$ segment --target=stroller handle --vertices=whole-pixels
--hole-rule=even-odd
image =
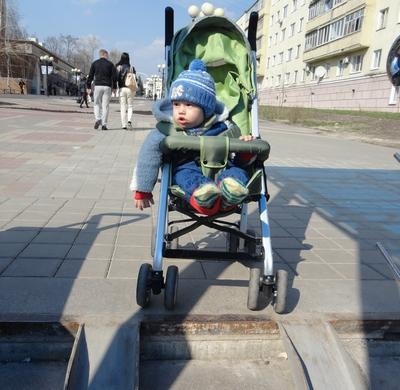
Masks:
[[[173,38],[174,32],[174,11],[172,7],[166,7],[165,10],[165,47],[170,46]]]
[[[256,51],[256,39],[257,31],[258,17],[258,13],[254,11],[250,14],[248,30],[248,40],[252,51]]]

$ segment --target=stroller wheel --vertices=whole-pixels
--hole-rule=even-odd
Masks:
[[[152,274],[152,267],[149,263],[145,263],[140,266],[137,282],[136,297],[136,301],[139,306],[144,307],[148,306],[150,299],[151,294]]]
[[[273,305],[274,309],[276,313],[281,314],[285,312],[286,308],[287,289],[288,279],[288,275],[287,271],[283,270],[277,270],[275,278],[274,300]]]
[[[258,308],[259,297],[260,289],[260,282],[261,270],[258,268],[251,268],[250,271],[250,278],[249,282],[248,295],[247,306],[249,310],[257,310]]]
[[[167,270],[165,281],[164,304],[167,310],[173,310],[175,306],[176,302],[177,293],[178,285],[178,266],[169,266]]]

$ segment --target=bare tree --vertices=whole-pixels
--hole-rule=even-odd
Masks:
[[[63,52],[62,43],[60,39],[60,38],[53,36],[46,38],[43,43],[43,46],[51,52],[60,56],[61,57],[63,56]]]
[[[77,48],[77,44],[78,38],[74,37],[70,35],[66,35],[60,34],[58,37],[52,36],[47,37],[44,41],[43,45],[50,51],[56,54],[67,62],[70,63],[73,59]]]
[[[19,22],[20,18],[16,4],[11,0],[7,2],[4,0],[0,0],[0,42],[0,74],[6,76],[7,87],[10,88],[10,77],[12,77],[11,60],[16,54],[14,47],[10,42],[11,40],[20,39],[24,39],[27,35],[24,29],[21,27]],[[19,69],[23,68],[22,59],[20,59],[18,65]]]
[[[91,35],[84,37],[80,37],[77,42],[77,49],[72,62],[78,67],[86,74],[89,72],[90,66],[93,61],[97,56],[101,43],[98,37]]]
[[[20,24],[20,15],[17,6],[13,0],[8,0],[8,3],[5,2],[5,0],[1,0],[3,1],[5,6],[6,22],[5,31],[5,35],[7,39],[23,39],[27,37],[27,34],[24,28]]]
[[[109,60],[114,63],[114,64],[118,62],[121,56],[122,52],[119,50],[115,49],[111,49],[109,53]]]

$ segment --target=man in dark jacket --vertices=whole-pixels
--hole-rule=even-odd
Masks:
[[[95,120],[94,129],[98,129],[101,124],[101,130],[107,130],[107,122],[109,111],[109,106],[112,93],[116,93],[117,85],[116,68],[112,62],[108,60],[108,51],[102,48],[99,52],[100,58],[92,63],[87,81],[88,94],[91,94],[92,81],[94,85],[94,110]]]

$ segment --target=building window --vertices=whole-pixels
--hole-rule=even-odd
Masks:
[[[355,55],[351,57],[351,62],[352,72],[360,72],[362,69],[362,55]]]
[[[385,28],[387,25],[387,21],[389,8],[385,8],[385,9],[380,10],[378,16],[378,21],[377,28],[378,30],[381,29]]]
[[[317,0],[312,3],[309,8],[309,20],[310,20],[326,13],[330,11],[332,8],[347,0]]]
[[[297,9],[298,4],[298,0],[292,0],[292,7],[294,13]]]
[[[283,17],[286,18],[288,14],[288,5],[285,5],[283,8]]]
[[[293,49],[291,48],[290,47],[287,51],[287,62],[290,62],[292,59],[292,55]]]
[[[293,83],[296,84],[297,82],[298,74],[298,70],[295,70],[294,72],[294,76]]]
[[[268,70],[270,66],[270,62],[271,58],[269,57],[268,56],[267,61],[266,67]]]
[[[347,35],[357,31],[361,30],[362,23],[364,14],[364,9],[362,9],[354,12],[346,16],[344,22],[344,35]]]
[[[285,84],[289,84],[290,78],[290,72],[286,72],[285,75],[284,82]]]
[[[283,54],[285,53],[281,52],[279,54],[278,60],[278,64],[282,64],[283,62]]]
[[[324,77],[327,78],[329,78],[329,75],[331,67],[330,64],[326,64],[325,69],[326,67],[326,72]]]
[[[295,58],[299,58],[300,56],[301,44],[298,44],[296,50],[296,54]]]
[[[300,82],[304,82],[306,78],[307,70],[304,68],[301,73],[301,77]]]
[[[299,20],[298,28],[298,32],[301,32],[302,30],[304,18],[302,16]]]
[[[257,27],[257,35],[263,34],[262,33],[263,26],[264,20],[263,22],[263,17],[262,17],[258,20]]]
[[[261,48],[262,46],[262,42],[263,36],[259,36],[261,37],[257,38],[256,43],[256,50]]]
[[[342,60],[344,59],[342,59],[338,61],[337,68],[336,76],[339,77],[343,76],[345,65],[344,61]]]
[[[281,82],[281,74],[279,74],[278,76],[277,74],[276,81],[276,86],[280,86]]]
[[[278,32],[276,32],[274,38],[274,45],[276,45],[278,40]]]
[[[295,23],[293,23],[290,25],[290,29],[289,36],[290,37],[294,36],[295,30]]]
[[[281,31],[281,41],[284,41],[285,40],[286,32],[286,28],[283,28]]]
[[[341,19],[334,22],[330,25],[330,33],[329,40],[331,41],[339,38],[343,36],[344,20],[345,19]]]
[[[274,15],[271,15],[270,22],[270,26],[272,26],[274,22]]]
[[[273,55],[272,60],[272,66],[275,66],[276,64],[276,55]]]
[[[380,67],[382,51],[381,49],[377,49],[379,50],[374,50],[373,55],[373,62],[372,60],[373,65],[373,69],[376,69]]]
[[[271,47],[272,45],[272,36],[269,36],[268,41],[268,47]]]
[[[323,44],[328,42],[329,40],[329,35],[330,25],[322,27],[318,30],[317,39],[317,46],[323,45]]]

